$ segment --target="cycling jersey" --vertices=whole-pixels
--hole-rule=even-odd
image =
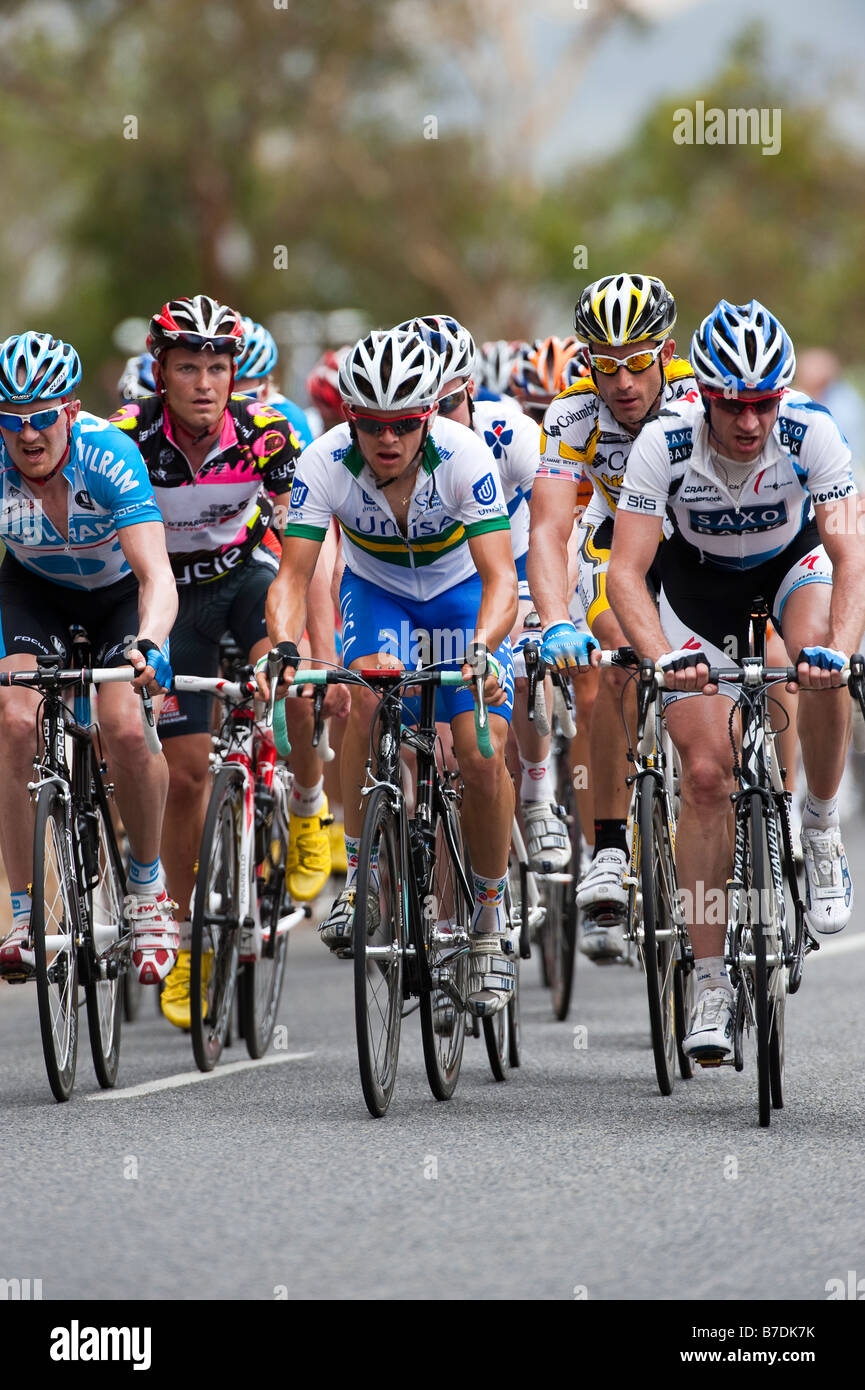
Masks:
[[[578,482],[585,471],[591,479],[593,495],[584,519],[597,524],[614,515],[634,437],[616,420],[609,408],[598,394],[591,378],[587,377],[579,380],[553,400],[546,412],[541,434],[541,457],[537,478],[559,477]],[[697,399],[696,384],[688,361],[674,357],[665,368],[666,382],[660,408],[673,407],[673,403],[682,398]]]
[[[289,493],[300,445],[296,435],[280,412],[241,395],[232,395],[227,403],[221,435],[196,473],[176,440],[161,396],[126,404],[110,418],[138,443],[147,465],[159,507],[165,520],[167,546],[177,584],[205,582],[220,577],[248,558],[266,531],[271,510],[260,489],[277,496]]]
[[[135,443],[108,421],[81,410],[71,427],[70,457],[61,472],[68,484],[68,539],[52,525],[43,509],[38,484],[29,484],[18,471],[0,441],[0,539],[22,566],[52,583],[71,588],[88,590],[104,588],[132,575],[116,533],[129,525],[162,520],[142,457]]]
[[[426,441],[407,515],[405,533],[399,528],[387,496],[352,440],[348,424],[338,425],[310,445],[298,460],[285,535],[324,540],[332,515],[340,521],[346,562],[351,572],[386,590],[416,600],[429,600],[477,572],[467,543],[473,536],[510,527],[496,461],[473,432],[451,421],[435,419]]]
[[[801,392],[786,389],[780,401],[777,420],[743,485],[732,493],[718,471],[702,404],[683,400],[643,428],[631,451],[619,504],[620,510],[670,519],[676,539],[696,552],[701,561],[727,569],[744,569],[763,564],[789,547],[814,515],[813,503],[832,503],[856,492],[851,470],[851,454],[829,412]]]
[[[496,461],[510,520],[512,549],[515,561],[527,553],[529,541],[529,500],[539,461],[540,427],[524,414],[503,413],[496,401],[480,401],[473,405],[473,430],[487,445]]]

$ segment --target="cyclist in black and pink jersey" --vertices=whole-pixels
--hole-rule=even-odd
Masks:
[[[239,314],[205,295],[169,301],[151,321],[148,348],[154,357],[155,397],[126,404],[111,419],[139,444],[166,527],[167,546],[180,597],[179,615],[171,636],[174,669],[202,676],[217,674],[220,639],[229,630],[252,662],[269,649],[264,616],[265,597],[278,568],[275,557],[262,544],[272,514],[286,515],[300,443],[285,417],[277,409],[232,392],[236,358],[245,341]],[[169,889],[182,913],[180,955],[162,997],[163,1012],[177,1027],[189,1026],[189,907],[205,811],[212,704],[206,695],[169,696],[159,724],[172,776],[164,825],[163,858]],[[330,875],[330,858],[321,762],[311,745],[312,719],[309,702],[293,701],[287,707],[294,779],[290,833],[289,890],[296,899],[313,900]],[[335,659],[332,612],[325,579],[322,594],[310,607],[309,636],[317,656]]]

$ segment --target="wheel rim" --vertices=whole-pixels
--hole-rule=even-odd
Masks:
[[[73,943],[59,950],[50,948],[45,941],[46,987],[44,993],[49,1015],[54,1055],[60,1072],[65,1072],[74,1065],[77,1036],[77,973]],[[65,854],[60,845],[65,837],[63,828],[54,816],[48,816],[45,826],[42,896],[45,938],[74,933],[74,919],[69,900],[68,887],[63,870]]]
[[[105,940],[110,930],[118,940],[124,924],[122,897],[116,877],[104,818],[101,812],[98,817],[99,831],[98,855],[99,879],[91,895],[91,922],[98,953],[105,949],[100,943]],[[113,979],[96,981],[95,986],[98,1026],[103,1053],[107,1056],[114,1048],[118,1022],[118,1006],[123,977],[118,973]]]

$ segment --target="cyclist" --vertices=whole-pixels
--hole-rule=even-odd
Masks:
[[[748,617],[754,597],[763,596],[799,675],[798,730],[807,790],[801,833],[806,879],[806,922],[811,933],[835,933],[845,926],[851,916],[852,886],[838,821],[837,798],[850,733],[851,701],[837,686],[847,655],[858,648],[865,625],[865,540],[858,532],[850,452],[829,412],[790,387],[796,366],[793,345],[778,319],[755,299],[742,307],[720,300],[691,340],[691,359],[701,399],[678,401],[644,429],[631,452],[619,502],[608,579],[609,598],[636,652],[659,662],[667,673],[667,725],[682,762],[681,807],[676,844],[679,886],[692,895],[695,921],[688,923],[696,962],[696,997],[684,1051],[700,1059],[721,1060],[731,1052],[733,996],[724,961],[725,926],[699,908],[726,884],[732,866],[729,832],[731,764],[727,702],[685,698],[707,687],[708,665],[730,665],[730,652],[747,652]],[[642,582],[655,556],[665,511],[674,529],[660,551],[661,592],[658,612]]]
[[[154,359],[149,352],[129,357],[117,385],[118,395],[122,401],[128,401],[145,399],[156,394],[156,387],[153,373]]]
[[[243,329],[237,312],[204,295],[170,301],[151,319],[148,348],[154,357],[158,396],[122,407],[112,418],[141,447],[165,522],[168,550],[180,594],[179,615],[172,634],[174,665],[186,674],[216,675],[220,640],[229,629],[252,662],[268,647],[264,614],[265,596],[277,570],[277,560],[262,544],[271,508],[262,488],[286,514],[299,442],[283,415],[271,407],[232,392],[235,360],[243,345]],[[182,909],[181,948],[176,969],[162,996],[163,1013],[178,1026],[189,1026],[189,908],[205,812],[210,746],[210,698],[204,695],[171,695],[160,721],[171,775],[171,792],[164,826],[163,855],[170,891]],[[321,764],[311,745],[311,712],[307,701],[290,701],[287,708],[295,781],[292,797],[291,839],[299,854],[299,866],[288,878],[294,898],[314,899],[328,877],[330,865]],[[310,636],[326,652],[333,649],[332,611],[324,584],[329,623],[319,632],[315,626],[322,603],[310,607]]]
[[[554,789],[549,759],[550,736],[541,736],[528,718],[525,695],[527,684],[524,661],[516,646],[532,604],[524,571],[529,539],[529,500],[539,460],[539,428],[523,413],[503,417],[497,401],[473,401],[473,373],[476,360],[475,344],[469,332],[453,318],[439,314],[407,321],[397,331],[414,331],[425,338],[442,359],[442,385],[438,401],[438,419],[448,418],[471,429],[489,447],[498,469],[510,520],[512,549],[518,579],[520,606],[517,621],[510,636],[514,647],[515,699],[512,723],[518,749],[521,774],[521,813],[526,835],[527,854],[532,868],[544,871],[561,871],[569,865],[571,853],[568,832],[553,803]]]
[[[467,430],[445,419],[432,423],[441,384],[441,359],[419,335],[394,331],[372,333],[353,347],[340,368],[340,388],[348,420],[309,447],[298,465],[279,575],[268,596],[268,628],[290,668],[297,667],[296,640],[303,626],[307,584],[332,517],[340,519],[346,563],[341,589],[344,662],[352,668],[416,665],[426,638],[433,660],[485,674],[494,757],[485,761],[477,749],[471,690],[439,692],[440,708],[451,725],[455,752],[463,777],[462,819],[473,865],[476,899],[471,928],[469,1007],[476,1014],[493,1013],[505,1005],[513,989],[515,970],[501,940],[506,926],[503,903],[515,799],[504,758],[514,689],[508,634],[516,616],[518,602],[507,515],[496,465],[487,448]],[[329,948],[343,950],[350,941],[363,810],[360,804],[375,699],[363,690],[355,693],[343,746],[342,781],[345,798],[348,880],[320,931]]]
[[[339,393],[338,377],[340,365],[348,351],[348,346],[335,351],[329,350],[325,351],[315,364],[306,379],[306,389],[312,408],[319,416],[321,427],[317,434],[324,433],[345,421],[342,399]]]
[[[131,849],[125,914],[133,926],[133,964],[142,983],[159,983],[177,959],[177,928],[160,873],[159,844],[169,773],[164,756],[154,757],[145,747],[136,691],[156,680],[162,688],[171,683],[167,638],[177,610],[177,595],[165,547],[162,521],[139,449],[109,422],[82,410],[74,391],[83,374],[75,348],[45,333],[24,332],[0,343],[0,536],[7,547],[0,571],[0,670],[31,670],[39,655],[60,655],[68,665],[70,625],[86,627],[97,666],[133,665],[140,675],[132,684],[104,685],[99,691],[99,723]],[[28,978],[36,964],[29,938],[34,821],[26,789],[36,748],[37,692],[13,687],[0,692],[0,732],[4,761],[0,789],[0,845],[12,896],[13,928],[0,947],[0,973],[8,979]]]
[[[235,381],[238,391],[278,410],[289,422],[303,449],[312,441],[313,433],[305,412],[300,406],[286,397],[277,389],[273,375],[278,359],[278,348],[269,330],[248,317],[241,317],[244,335],[243,344],[235,362]]]
[[[585,341],[591,374],[560,394],[547,409],[542,430],[542,456],[531,503],[532,525],[527,569],[532,596],[544,628],[543,656],[552,663],[572,668],[585,664],[594,639],[607,649],[625,644],[625,635],[607,599],[606,582],[615,512],[629,452],[646,421],[696,387],[689,363],[674,356],[675,300],[657,277],[623,274],[603,277],[583,290],[575,309],[575,331]],[[590,764],[595,820],[594,857],[577,890],[577,902],[583,916],[580,951],[596,961],[616,960],[623,954],[628,891],[623,881],[629,863],[626,830],[631,793],[627,785],[627,741],[621,718],[622,673],[613,667],[601,671],[593,710]],[[594,492],[581,520],[578,591],[592,636],[578,632],[570,615],[567,552],[582,474],[589,474]]]

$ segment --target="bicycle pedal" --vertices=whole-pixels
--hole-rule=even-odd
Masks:
[[[705,1069],[712,1069],[724,1066],[734,1066],[735,1062],[734,1057],[713,1059],[708,1058],[704,1059],[692,1056],[690,1060],[697,1065]]]

